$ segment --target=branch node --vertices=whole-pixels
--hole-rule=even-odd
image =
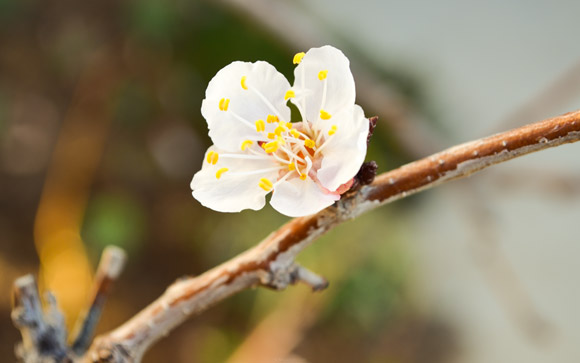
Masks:
[[[323,277],[300,265],[296,265],[296,269],[295,271],[296,277],[296,281],[302,282],[311,287],[313,291],[321,291],[325,289],[329,286],[329,282]]]
[[[274,269],[262,279],[262,284],[263,286],[277,290],[283,290],[289,285],[293,285],[299,282],[304,283],[312,288],[313,291],[320,291],[326,288],[329,284],[327,280],[319,275],[296,263],[293,263],[284,268]]]

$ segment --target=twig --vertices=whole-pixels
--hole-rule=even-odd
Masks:
[[[85,357],[86,361],[138,362],[150,346],[192,315],[196,315],[222,300],[242,290],[258,285],[281,289],[303,277],[294,261],[297,254],[316,239],[336,225],[377,207],[454,179],[462,178],[482,169],[529,153],[580,140],[580,110],[482,139],[460,145],[380,175],[371,185],[363,186],[358,193],[354,193],[315,215],[293,219],[256,246],[227,262],[197,277],[177,281],[159,298],[126,323],[109,333],[97,338]],[[313,281],[317,279],[305,278]]]
[[[108,246],[104,250],[99,263],[93,284],[92,293],[88,309],[81,314],[77,324],[74,342],[72,345],[73,352],[78,355],[82,355],[90,345],[105,302],[113,284],[120,274],[124,266],[126,258],[125,252],[120,248],[113,246]]]
[[[64,318],[56,305],[56,300],[49,292],[46,296],[47,312],[43,312],[42,305],[38,293],[36,281],[32,275],[27,275],[17,279],[14,284],[14,308],[12,312],[12,319],[15,325],[20,329],[22,336],[22,343],[16,347],[16,356],[24,362],[63,362],[68,356],[66,341],[66,328],[64,322]]]
[[[43,312],[36,282],[32,275],[28,275],[18,278],[14,284],[14,307],[12,313],[12,319],[16,327],[22,332],[22,342],[16,346],[16,355],[22,362],[38,363],[69,362],[78,361],[89,345],[105,301],[113,282],[117,279],[123,267],[126,253],[119,248],[110,246],[105,249],[101,258],[93,285],[94,292],[88,309],[83,318],[79,320],[78,332],[72,346],[67,346],[67,334],[64,317],[57,305],[56,298],[48,291],[45,298],[46,308]]]

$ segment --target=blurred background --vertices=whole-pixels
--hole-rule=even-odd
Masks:
[[[199,274],[249,248],[288,220],[271,209],[223,215],[204,208],[191,197],[189,183],[210,143],[200,109],[207,83],[219,69],[235,60],[267,60],[292,81],[292,55],[315,46],[333,44],[349,56],[357,87],[357,101],[368,115],[381,117],[368,154],[382,172],[450,146],[580,108],[580,1],[498,1],[468,3],[457,0],[396,2],[392,1],[172,0],[0,0],[0,356],[11,362],[19,333],[10,322],[10,288],[15,278],[30,272],[38,276],[42,289],[54,290],[71,326],[84,303],[101,250],[110,243],[125,248],[129,262],[106,306],[99,333],[117,327],[161,294],[168,285],[181,276]],[[580,362],[580,239],[577,225],[580,218],[580,143],[533,154],[376,210],[330,232],[302,254],[299,262],[331,280],[329,290],[314,294],[302,285],[278,293],[261,289],[240,293],[179,327],[147,353],[146,362]]]

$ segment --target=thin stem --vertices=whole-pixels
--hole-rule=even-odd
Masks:
[[[114,281],[118,278],[124,266],[126,258],[125,252],[119,248],[114,246],[108,246],[104,250],[99,263],[93,284],[92,291],[92,297],[85,312],[81,314],[76,326],[72,348],[73,352],[78,355],[82,355],[90,345],[107,297],[110,291]]]

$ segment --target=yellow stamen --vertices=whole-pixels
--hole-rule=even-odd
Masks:
[[[264,190],[266,191],[270,191],[272,189],[273,185],[273,184],[269,179],[265,178],[261,178],[258,185]]]
[[[324,110],[320,110],[320,118],[324,120],[327,120],[331,118],[332,117],[329,113]]]
[[[218,162],[219,156],[219,155],[217,152],[211,151],[207,154],[207,162],[214,165]]]
[[[294,129],[290,130],[290,132],[295,138],[299,138],[300,135],[299,132]]]
[[[285,95],[284,98],[284,100],[288,100],[288,99],[296,97],[295,96],[295,92],[292,90],[288,90]]]
[[[278,116],[272,115],[268,115],[266,121],[269,123],[274,123],[279,122],[279,120]]]
[[[309,148],[313,148],[315,147],[315,143],[314,141],[310,139],[306,139],[304,142],[304,145]]]
[[[256,121],[255,120],[255,124],[257,132],[265,131],[265,124],[263,120],[261,119]]]
[[[226,168],[223,168],[219,169],[216,173],[216,179],[220,179],[223,173],[227,172],[230,169]]]
[[[288,163],[288,170],[291,171],[295,170],[296,168],[295,164],[294,163],[290,163],[289,165]]]
[[[305,180],[307,177],[307,175],[305,174],[301,174],[300,177],[301,180]]]
[[[331,136],[336,133],[337,129],[337,126],[335,125],[334,124],[328,132],[328,135]]]
[[[221,111],[227,111],[229,105],[230,99],[222,98],[219,102],[218,106]]]
[[[293,125],[291,122],[287,122],[286,125],[286,126],[288,129],[292,129]]]
[[[248,88],[246,84],[246,82],[247,76],[242,76],[241,81],[241,87],[245,90],[249,89]]]
[[[282,127],[279,126],[275,128],[274,132],[277,136],[281,136],[282,132],[283,132],[286,130]]]
[[[271,139],[275,139],[276,138],[276,134],[274,133],[268,133],[267,136],[267,138]]]
[[[302,52],[295,54],[295,55],[293,59],[293,64],[299,64],[302,60],[305,55],[305,53],[303,52]]]
[[[263,147],[267,154],[268,153],[272,153],[277,151],[279,147],[279,143],[278,140],[276,140],[271,142],[263,144]]]
[[[249,147],[249,146],[253,144],[253,141],[251,140],[246,140],[242,142],[241,149],[242,151]]]
[[[285,140],[280,136],[277,136],[277,140],[280,145],[282,145],[286,144]]]
[[[318,78],[319,80],[323,80],[327,78],[328,70],[321,70],[318,74]]]

